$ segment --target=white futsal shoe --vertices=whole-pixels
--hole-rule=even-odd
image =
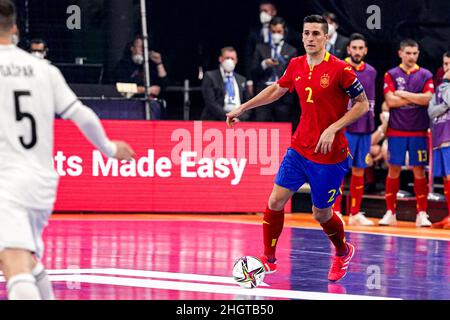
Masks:
[[[431,222],[428,218],[429,218],[428,214],[424,211],[420,211],[417,215],[416,220],[416,227],[431,227],[432,223]]]
[[[360,212],[354,215],[350,215],[349,220],[349,225],[369,226],[374,226],[374,222],[365,217],[364,212]]]
[[[397,221],[396,216],[391,210],[388,210],[383,217],[379,222],[379,225],[382,226],[395,226],[397,225]]]

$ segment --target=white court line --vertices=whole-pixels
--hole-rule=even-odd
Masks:
[[[251,296],[257,296],[261,297],[312,300],[401,300],[394,298],[380,297],[359,295],[341,294],[273,289],[262,288],[260,287],[253,289],[244,289],[235,284],[231,278],[227,277],[161,272],[137,270],[112,269],[81,269],[49,270],[48,272],[52,281],[59,281],[111,285],[158,289],[198,292]],[[231,286],[212,284],[206,284],[195,282],[184,282],[164,280],[136,279],[137,278],[88,275],[88,273],[115,275],[120,275],[161,278],[180,280],[193,280],[209,282],[226,283],[232,283],[235,285]],[[0,276],[0,282],[4,282],[4,278]]]
[[[223,276],[217,276],[194,274],[180,273],[164,272],[140,270],[122,269],[108,268],[110,269],[75,269],[53,270],[47,270],[48,275],[57,275],[68,274],[72,275],[91,274],[113,275],[122,276],[141,277],[154,278],[178,280],[198,281],[207,282],[230,284],[236,284],[230,275],[229,277]],[[263,283],[259,286],[264,286],[268,287],[270,285]]]
[[[253,289],[244,289],[237,286],[231,286],[184,282],[180,282],[161,280],[154,280],[130,278],[123,278],[102,276],[84,275],[54,275],[50,277],[52,281],[65,281],[96,284],[125,286],[134,287],[171,290],[182,291],[199,292],[234,295],[245,296],[254,296],[272,298],[299,299],[306,300],[401,300],[401,299],[360,295],[338,294],[315,292],[257,288]]]

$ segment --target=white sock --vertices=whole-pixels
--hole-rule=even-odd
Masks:
[[[32,274],[24,273],[10,278],[7,284],[8,296],[8,300],[42,300],[34,277]]]
[[[38,262],[36,266],[32,271],[32,275],[33,275],[36,281],[36,284],[40,293],[42,299],[45,300],[55,300],[55,297],[53,291],[52,285],[48,275],[42,263]]]

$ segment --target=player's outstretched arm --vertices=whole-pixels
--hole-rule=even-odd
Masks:
[[[109,140],[99,119],[95,113],[89,108],[78,102],[77,105],[73,106],[70,115],[68,119],[72,120],[83,133],[89,141],[101,151],[106,157],[113,157],[119,160],[125,160],[129,161],[133,159],[135,154],[132,148],[126,143],[122,141],[111,141]]]
[[[227,118],[226,122],[231,129],[235,123],[237,118],[241,115],[246,111],[257,107],[269,104],[277,100],[283,96],[288,90],[287,88],[283,88],[276,83],[269,86],[262,91],[256,96],[231,112],[227,114]]]
[[[122,160],[130,161],[134,158],[135,154],[135,153],[131,147],[126,142],[113,140],[112,143],[116,145],[116,153],[114,156],[115,159]]]
[[[334,139],[337,132],[357,120],[369,111],[369,103],[366,95],[364,91],[356,97],[351,100],[353,105],[351,108],[344,116],[334,123],[323,132],[316,147],[315,152],[320,153],[326,154],[331,151]]]
[[[55,107],[55,113],[64,119],[69,119],[73,121],[91,143],[99,149],[102,153],[108,157],[114,157],[119,160],[132,160],[134,156],[134,152],[130,146],[124,142],[118,141],[110,141],[107,136],[101,123],[98,117],[92,110],[81,103],[66,82],[58,68],[48,64],[48,72],[53,89],[53,96]]]

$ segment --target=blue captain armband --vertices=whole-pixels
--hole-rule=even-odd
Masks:
[[[345,91],[349,96],[351,99],[355,98],[365,91],[362,85],[358,79],[355,79],[355,80],[351,86],[345,89]]]

